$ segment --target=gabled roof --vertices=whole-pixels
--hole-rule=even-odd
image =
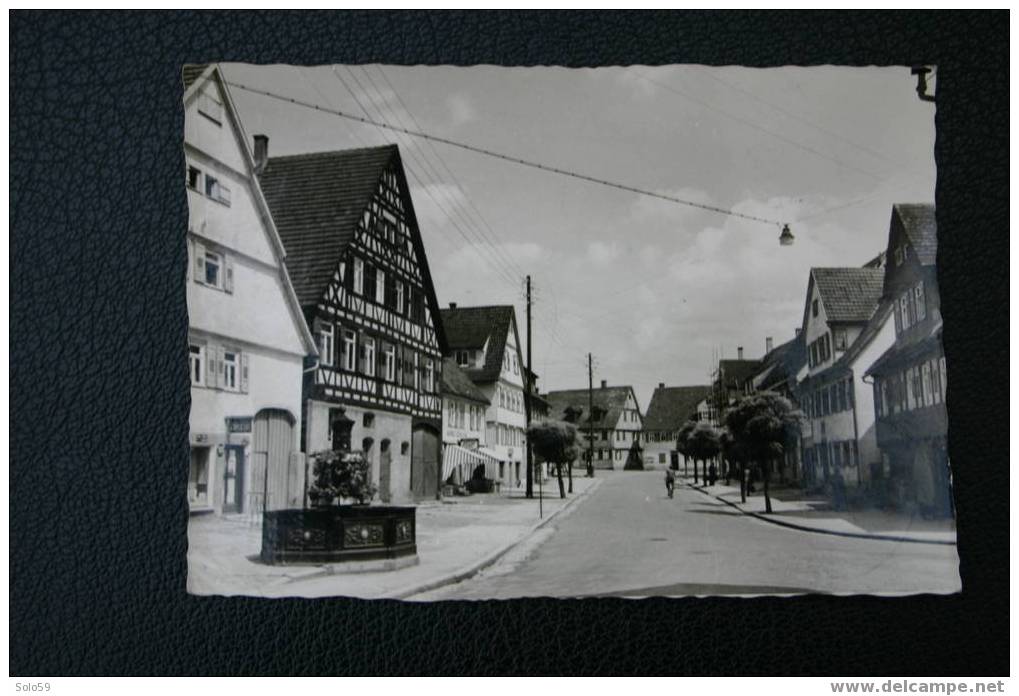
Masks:
[[[750,360],[724,359],[719,361],[719,370],[724,378],[724,385],[729,388],[734,385],[741,387],[756,374],[761,368],[761,360]]]
[[[883,290],[884,270],[872,267],[822,268],[811,268],[811,276],[825,309],[828,322],[841,322],[860,323],[868,321],[876,308]]]
[[[762,367],[755,377],[755,388],[762,390],[767,390],[780,385],[790,379],[794,378],[806,361],[806,354],[805,343],[802,332],[798,336],[776,347],[762,358]]]
[[[930,323],[928,330],[919,335],[913,335],[909,341],[895,341],[866,371],[866,375],[881,375],[898,370],[926,354],[939,348],[941,344],[943,322]]]
[[[441,382],[442,394],[454,396],[490,405],[490,400],[474,384],[471,380],[457,364],[453,358],[444,358]]]
[[[910,204],[900,203],[893,206],[893,219],[898,219],[907,237],[921,264],[927,266],[935,264],[938,244],[935,206],[931,204]]]
[[[595,388],[590,392],[594,407],[600,416],[593,421],[594,428],[612,428],[618,423],[628,397],[632,395],[635,404],[637,403],[635,394],[631,386],[616,386],[612,387]],[[558,420],[566,420],[565,413],[568,408],[573,408],[582,414],[576,424],[581,430],[591,424],[589,405],[589,389],[575,389],[549,392],[543,396],[549,402],[549,416]]]
[[[828,377],[844,374],[853,368],[853,364],[864,350],[869,346],[882,330],[891,316],[895,306],[894,301],[883,301],[876,310],[866,326],[849,347],[833,364],[810,378],[812,382],[824,382]]]
[[[681,386],[679,387],[658,387],[653,394],[644,419],[644,430],[676,430],[696,413],[698,404],[711,394],[711,386]]]
[[[497,381],[502,371],[502,366],[508,334],[511,326],[516,333],[515,310],[512,305],[495,306],[461,307],[442,309],[440,313],[447,340],[448,350],[464,349],[479,350],[488,343],[485,363],[482,367],[465,369],[466,374],[477,384]],[[521,345],[517,336],[517,346]]]
[[[318,302],[326,290],[348,245],[354,240],[360,220],[379,184],[381,176],[398,155],[395,144],[378,147],[305,154],[270,158],[260,177],[262,187],[287,252],[288,267],[298,296],[303,307]]]
[[[257,177],[253,175],[248,178],[255,206],[260,218],[265,224],[273,251],[277,258],[285,300],[308,356],[318,356],[318,349],[302,314],[299,300],[287,267],[287,253]],[[184,102],[187,103],[194,98],[202,82],[206,80],[216,83],[223,96],[225,113],[237,139],[240,150],[250,172],[256,172],[254,157],[243,124],[240,120],[232,95],[217,63],[210,65],[185,65],[182,72],[185,84]]]

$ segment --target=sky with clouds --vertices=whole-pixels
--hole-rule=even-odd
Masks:
[[[229,81],[443,137],[524,159],[689,201],[790,224],[796,244],[779,246],[779,227],[607,187],[395,133],[232,88],[247,134],[268,134],[270,156],[394,143],[400,146],[440,305],[515,304],[524,340],[523,276],[530,273],[534,286],[534,365],[541,390],[584,387],[587,383],[586,353],[594,354],[595,381],[633,385],[644,409],[656,385],[704,384],[717,357],[734,357],[740,345],[748,358],[762,356],[767,336],[777,344],[792,338],[801,321],[810,266],[860,266],[885,248],[892,203],[934,201],[934,105],[918,100],[909,68],[757,68],[682,66],[581,69],[550,68],[357,66],[295,67],[224,64]]]

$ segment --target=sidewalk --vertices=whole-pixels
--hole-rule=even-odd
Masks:
[[[935,544],[956,544],[955,520],[926,520],[921,517],[872,509],[838,511],[831,508],[831,501],[820,494],[811,494],[795,488],[777,488],[771,493],[772,514],[766,513],[764,495],[759,483],[756,492],[747,496],[747,503],[742,503],[738,485],[725,485],[720,481],[713,486],[694,485],[691,477],[680,476],[679,480],[694,489],[711,496],[747,514],[772,523],[805,531],[851,537]]]
[[[189,523],[188,592],[202,595],[252,595],[270,597],[307,597],[346,596],[364,598],[403,598],[464,579],[493,563],[564,510],[583,501],[603,480],[574,477],[574,495],[560,500],[555,479],[544,486],[543,517],[539,519],[539,500],[528,500],[515,493],[511,495],[483,494],[420,504],[417,510],[417,538],[419,564],[393,571],[345,573],[341,564],[306,566],[273,566],[260,563],[261,526],[240,517],[192,517]]]

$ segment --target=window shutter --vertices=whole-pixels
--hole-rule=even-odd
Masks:
[[[364,332],[359,330],[356,336],[357,343],[356,345],[357,357],[356,368],[359,373],[364,374],[368,372],[366,364],[365,336]]]
[[[197,282],[204,282],[205,276],[205,248],[203,244],[196,242],[194,246],[195,252],[195,266],[194,277]]]
[[[205,381],[205,387],[214,388],[217,386],[216,374],[216,367],[217,347],[211,344],[207,344],[204,351],[206,376]]]
[[[225,271],[224,288],[226,292],[231,293],[233,292],[234,280],[234,271],[232,259],[227,255],[225,258]]]
[[[241,372],[240,386],[243,393],[248,393],[249,389],[249,354],[245,352],[241,354],[241,364],[240,368]]]

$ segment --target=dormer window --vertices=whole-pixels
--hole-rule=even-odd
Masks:
[[[834,338],[835,350],[839,351],[843,351],[847,349],[847,333],[845,329],[836,329],[834,332]]]
[[[459,367],[468,367],[470,364],[470,351],[466,350],[457,350],[456,353],[456,362]]]

